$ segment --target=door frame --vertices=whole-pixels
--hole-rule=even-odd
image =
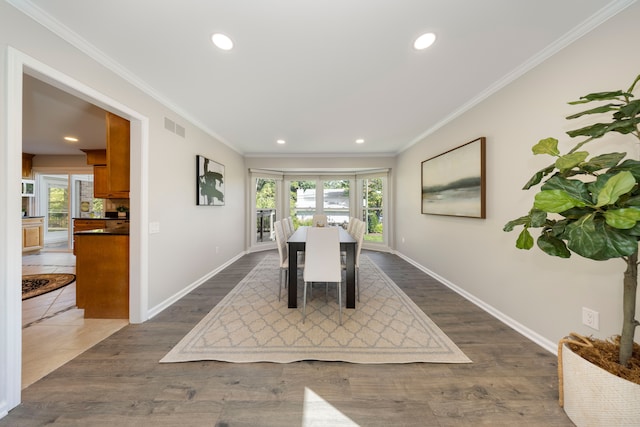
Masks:
[[[7,298],[0,298],[0,313],[6,313],[0,321],[0,388],[0,417],[20,403],[22,360],[22,332],[21,325],[22,307],[21,292],[19,286],[8,286],[21,280],[21,194],[18,190],[21,178],[22,148],[22,100],[23,72],[131,121],[131,182],[130,201],[132,215],[130,221],[130,323],[140,323],[148,319],[148,234],[142,231],[148,229],[148,169],[149,119],[143,115],[125,105],[18,50],[7,46],[6,113],[4,120],[7,128],[3,164],[4,173],[0,174],[0,187],[6,195],[6,200],[0,200],[0,228],[6,236],[0,244],[0,294]]]

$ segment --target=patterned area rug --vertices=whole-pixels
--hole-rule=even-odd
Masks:
[[[49,274],[22,275],[22,300],[24,300],[38,296],[55,290],[65,286],[73,282],[76,278],[74,274],[53,273]]]
[[[330,287],[328,302],[325,298],[325,285],[317,284],[312,299],[308,301],[306,321],[302,324],[302,284],[299,290],[298,309],[289,309],[284,289],[282,300],[278,301],[278,287],[279,273],[277,257],[267,256],[162,359],[160,363],[206,360],[214,360],[238,363],[249,362],[266,362],[287,363],[304,360],[338,361],[369,364],[422,362],[445,363],[471,363],[470,359],[423,313],[397,285],[363,254],[360,267],[361,299],[354,309],[343,309],[343,326],[339,325],[335,285]]]

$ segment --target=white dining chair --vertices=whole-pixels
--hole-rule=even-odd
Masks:
[[[289,227],[291,231],[291,233],[295,232],[295,228],[293,220],[291,216],[285,218],[286,221],[289,225]]]
[[[340,243],[339,232],[336,227],[328,227],[322,228],[310,227],[307,231],[307,235],[305,247],[305,264],[303,273],[304,281],[303,306],[303,324],[306,317],[306,311],[307,289],[314,282],[318,282],[337,283],[339,313],[339,324],[342,325],[342,294],[341,290],[342,274],[342,268],[340,258]]]
[[[292,235],[294,231],[289,221],[285,218],[281,221],[282,226],[284,231],[285,237],[287,239]]]
[[[313,217],[312,222],[312,226],[315,227],[326,227],[327,225],[327,216],[323,214],[314,214]]]
[[[350,217],[349,222],[347,226],[347,232],[351,235],[353,235],[353,231],[358,221],[360,221],[360,220],[354,217]]]
[[[281,293],[283,286],[286,290],[288,286],[288,270],[289,266],[287,237],[285,235],[282,221],[276,221],[274,224],[275,234],[279,257],[280,276],[279,281],[279,302],[281,299]],[[297,265],[299,270],[304,268],[304,257],[298,257]]]

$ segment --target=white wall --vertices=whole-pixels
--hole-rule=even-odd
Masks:
[[[148,133],[148,151],[138,143],[132,152],[143,151],[132,155],[132,175],[143,176],[149,188],[132,188],[132,195],[141,199],[130,203],[146,214],[135,219],[136,226],[141,236],[131,249],[138,250],[148,238],[148,252],[142,254],[142,259],[148,262],[148,269],[139,275],[142,281],[148,279],[148,293],[142,292],[143,305],[150,310],[142,314],[142,320],[153,310],[244,252],[245,233],[244,218],[245,204],[245,168],[242,156],[189,123],[177,114],[74,47],[4,2],[0,1],[0,100],[0,189],[0,416],[20,401],[20,296],[15,287],[20,275],[20,195],[17,184],[20,180],[21,144],[16,126],[7,126],[15,108],[9,108],[12,91],[19,97],[20,90],[11,86],[8,55],[9,47],[99,94],[101,98],[109,99],[142,118],[135,133]],[[225,165],[226,206],[221,207],[199,207],[195,205],[196,167],[195,157],[198,153]],[[185,127],[186,139],[164,129],[165,116]],[[160,223],[160,233],[147,235],[149,221]],[[136,213],[132,209],[132,232]]]
[[[534,191],[521,191],[522,187],[534,172],[551,163],[550,159],[531,155],[531,148],[539,139],[552,136],[564,141],[563,147],[572,147],[575,143],[563,133],[581,127],[581,122],[563,118],[582,109],[566,104],[590,92],[626,89],[640,72],[640,57],[637,53],[637,41],[640,37],[640,4],[635,4],[620,15],[611,19],[452,122],[402,153],[398,158],[396,172],[396,246],[399,253],[486,304],[518,327],[528,328],[533,335],[538,334],[548,349],[552,351],[558,339],[572,331],[603,338],[621,333],[621,305],[623,262],[619,260],[600,262],[585,260],[576,255],[567,260],[548,256],[536,247],[530,251],[517,250],[514,245],[518,232],[505,233],[501,230],[506,222],[527,213],[531,206]],[[422,161],[481,136],[487,137],[487,219],[474,219],[420,214],[420,170]],[[615,138],[615,143],[600,143],[600,150],[608,152],[622,146],[637,158],[637,145],[633,137]],[[600,331],[592,330],[581,324],[581,307],[588,307],[600,312]],[[598,142],[586,148],[596,152]]]

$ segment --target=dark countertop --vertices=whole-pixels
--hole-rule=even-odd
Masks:
[[[71,219],[76,220],[111,220],[109,221],[114,220],[127,221],[128,223],[129,219],[128,218],[120,217],[95,217],[91,218],[79,217],[74,217]]]
[[[44,216],[22,216],[23,219],[29,219],[40,218],[44,218]]]
[[[102,235],[106,236],[111,235],[129,235],[129,226],[121,226],[123,227],[118,227],[99,229],[95,229],[75,232],[74,235],[78,236],[87,235]]]

